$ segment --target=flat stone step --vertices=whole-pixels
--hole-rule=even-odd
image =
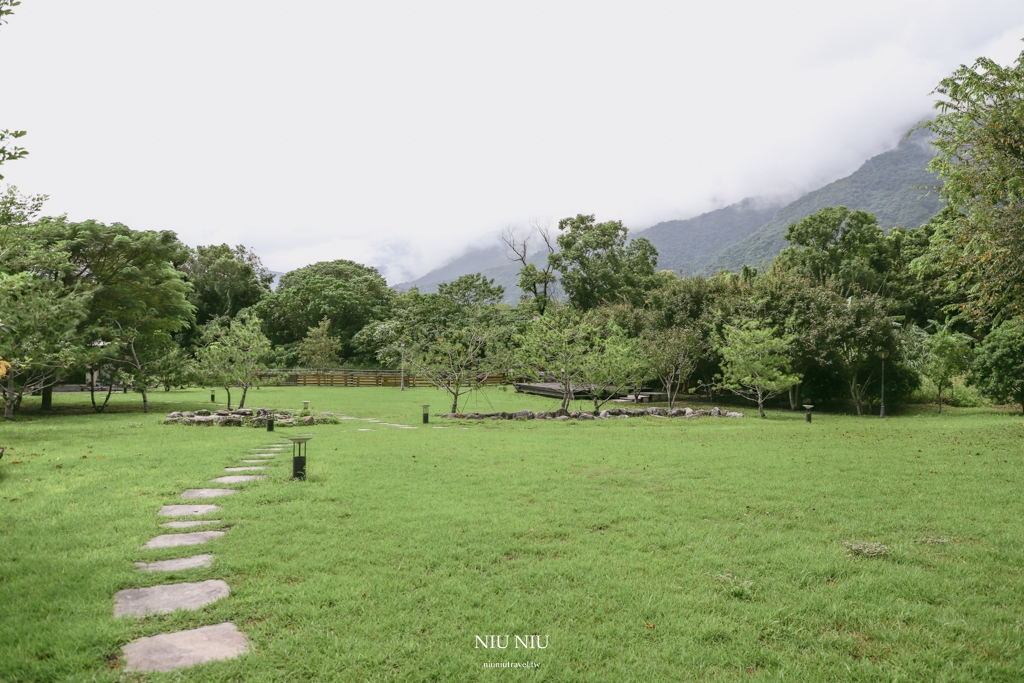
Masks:
[[[184,499],[202,499],[235,494],[238,490],[231,489],[203,488],[205,489],[190,489],[185,491],[180,495]]]
[[[265,459],[264,459],[243,459],[242,462],[247,463],[265,463],[269,461]]]
[[[153,562],[148,563],[144,562],[136,562],[135,564],[138,569],[151,572],[162,571],[174,571],[211,566],[213,554],[202,554],[191,557]]]
[[[256,471],[261,471],[266,469],[266,467],[256,466],[244,466],[242,467],[226,467],[224,471],[231,472]]]
[[[174,529],[187,528],[209,524],[220,523],[221,520],[193,520],[191,521],[175,521],[161,524],[160,526],[164,528],[170,528]]]
[[[221,509],[218,505],[201,504],[199,505],[166,505],[161,508],[158,514],[162,516],[179,516],[202,515],[208,514],[219,511]]]
[[[173,534],[162,534],[151,539],[141,548],[148,549],[174,547],[186,545],[193,545],[202,544],[224,535],[225,531],[201,531],[199,532]]]
[[[261,475],[228,475],[208,480],[213,483],[229,484],[240,483],[262,480],[265,477]]]
[[[248,642],[245,634],[239,631],[233,623],[227,622],[221,624],[143,638],[124,646],[123,651],[126,662],[126,671],[170,671],[212,661],[234,658],[248,651]]]
[[[114,617],[131,616],[144,616],[150,614],[161,614],[170,613],[180,609],[195,610],[229,595],[230,589],[224,580],[215,579],[194,583],[182,583],[119,591],[115,594]]]

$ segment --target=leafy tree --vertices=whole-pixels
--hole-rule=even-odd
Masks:
[[[269,293],[273,277],[254,252],[241,245],[232,248],[226,244],[197,247],[180,267],[193,289],[188,299],[195,308],[195,325],[201,326],[216,318],[225,317],[233,318],[243,309],[253,306]]]
[[[210,322],[203,336],[203,345],[196,353],[203,376],[213,384],[224,387],[227,395],[227,409],[231,409],[231,387],[237,387],[243,389],[238,408],[244,408],[248,389],[259,384],[261,375],[266,369],[266,359],[271,350],[270,342],[262,332],[260,319],[254,315],[244,313],[231,320]]]
[[[498,304],[502,301],[505,291],[504,287],[495,284],[493,279],[488,279],[480,273],[472,275],[464,275],[449,283],[442,283],[438,285],[438,295],[449,299],[461,306],[482,306]]]
[[[502,371],[504,367],[493,330],[480,326],[470,326],[461,329],[449,331],[433,340],[413,342],[405,347],[405,357],[419,378],[427,380],[430,384],[447,392],[452,398],[451,413],[457,413],[460,398],[480,387],[488,374]]]
[[[1005,320],[993,328],[982,344],[973,362],[970,373],[970,378],[988,398],[1001,403],[1015,402],[1020,403],[1024,415],[1024,316]]]
[[[924,126],[936,134],[932,143],[939,152],[929,167],[943,178],[941,195],[955,213],[951,233],[946,244],[944,263],[949,271],[957,275],[961,289],[967,291],[975,305],[965,307],[965,312],[981,322],[1024,314],[1024,225],[1024,55],[1023,51],[1012,66],[1004,67],[990,59],[980,58],[971,66],[961,66],[936,87],[938,116]]]
[[[780,394],[801,380],[801,376],[792,372],[789,354],[793,339],[791,335],[779,336],[776,329],[767,327],[760,321],[752,320],[738,326],[724,325],[719,351],[722,357],[721,386],[735,394],[757,403],[760,417],[765,419],[764,402]]]
[[[963,334],[953,331],[948,322],[937,326],[936,332],[925,339],[924,344],[927,355],[922,371],[936,386],[938,412],[941,412],[943,391],[952,387],[953,378],[964,374],[968,368],[971,351],[970,338]]]
[[[574,389],[586,383],[587,360],[597,347],[599,332],[589,316],[567,306],[549,307],[546,315],[536,317],[516,339],[518,346],[517,355],[519,366],[528,374],[541,381],[555,383],[559,386],[562,397],[562,410],[567,409],[574,396]]]
[[[253,308],[264,322],[268,338],[276,345],[286,345],[293,350],[305,336],[308,328],[317,326],[324,317],[328,318],[334,333],[342,345],[342,357],[355,355],[352,340],[355,334],[372,321],[385,317],[387,306],[393,295],[386,282],[376,269],[346,260],[322,262],[292,271],[282,277],[275,291],[267,295]]]
[[[561,250],[549,255],[549,262],[560,275],[561,285],[573,305],[581,311],[589,311],[603,304],[626,301],[642,305],[645,292],[656,286],[655,268],[657,263],[657,251],[646,238],[637,238],[627,243],[628,230],[619,220],[597,223],[594,215],[578,215],[574,218],[563,218],[559,223],[560,234],[556,240]]]
[[[582,358],[580,381],[590,390],[595,413],[601,410],[602,406],[619,394],[623,389],[637,385],[645,379],[649,370],[649,365],[638,340],[628,337],[623,330],[611,323],[596,337],[594,349]]]
[[[847,301],[844,318],[841,322],[841,340],[837,349],[840,369],[846,381],[858,415],[862,415],[864,404],[868,402],[869,388],[881,366],[880,352],[889,351],[893,361],[897,361],[896,325],[887,312],[882,298],[875,295],[863,295],[856,297],[851,296]]]
[[[299,359],[302,366],[316,368],[321,376],[325,373],[326,369],[339,364],[338,352],[341,346],[338,340],[330,336],[330,320],[325,317],[318,326],[308,328],[308,333],[299,346]]]
[[[669,410],[674,407],[678,391],[687,385],[699,362],[708,353],[708,346],[704,332],[694,325],[680,326],[649,330],[644,339],[643,348],[650,369],[660,380],[668,396]]]
[[[502,238],[506,245],[506,255],[511,261],[520,263],[521,267],[517,284],[522,292],[523,303],[528,303],[534,307],[539,315],[544,315],[557,287],[551,255],[555,253],[555,245],[549,227],[534,224],[529,233],[521,237],[515,228],[506,228],[503,232]],[[541,269],[529,256],[529,243],[535,236],[543,242],[546,256]]]
[[[24,131],[0,130],[0,166],[6,162],[22,158],[28,154],[26,150],[13,144],[13,141],[24,136],[27,132]],[[0,0],[0,27],[8,22],[7,17],[13,14],[13,7],[21,5],[20,0]],[[4,176],[0,175],[0,181]]]

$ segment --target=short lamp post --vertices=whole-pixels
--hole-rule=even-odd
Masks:
[[[885,360],[890,353],[886,350],[883,350],[878,353],[882,360],[881,373],[880,419],[885,417],[884,388],[884,378]]]
[[[428,424],[429,420],[429,404],[422,404],[422,410],[423,408],[422,417],[422,424]]]
[[[404,363],[404,354],[405,342],[400,342],[401,356],[400,384],[400,392],[405,390]]]
[[[812,416],[811,411],[814,405],[810,404],[804,404],[803,406],[805,409],[805,420],[808,424],[812,422]]]
[[[215,403],[216,402],[215,395],[215,390],[211,389],[211,403]]]
[[[307,412],[309,411],[310,401],[307,400],[302,402],[303,404],[303,412]]]
[[[267,420],[266,427],[268,432],[274,432],[274,412],[272,409],[267,416]]]
[[[314,437],[311,435],[288,437],[293,444],[293,480],[306,480],[306,466],[307,442]]]

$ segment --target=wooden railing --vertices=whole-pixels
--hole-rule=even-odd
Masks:
[[[330,370],[322,373],[303,371],[273,371],[263,376],[264,381],[285,386],[323,386],[346,387],[401,387],[402,377],[400,371],[378,370]],[[410,388],[431,386],[430,381],[412,374],[405,374],[404,379],[405,386]],[[488,375],[481,383],[486,386],[505,384],[507,379],[502,375]]]

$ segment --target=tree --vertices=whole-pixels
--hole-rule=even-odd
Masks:
[[[266,369],[266,358],[271,350],[271,345],[261,328],[262,322],[254,315],[244,313],[229,321],[216,321],[208,325],[203,336],[203,345],[196,353],[203,376],[212,384],[224,387],[227,395],[227,409],[231,409],[231,387],[238,387],[243,390],[238,408],[244,408],[248,389],[259,384],[261,375]]]
[[[954,332],[948,320],[944,325],[937,325],[937,331],[923,340],[927,356],[922,368],[923,374],[931,380],[936,387],[938,410],[941,414],[943,390],[952,387],[953,378],[964,374],[968,368],[971,351],[970,338],[963,334]]]
[[[563,218],[559,223],[560,234],[556,240],[561,250],[549,255],[549,262],[560,275],[561,285],[573,305],[581,311],[589,311],[603,304],[621,301],[629,301],[637,305],[642,304],[646,292],[656,286],[655,268],[657,263],[657,251],[646,238],[637,238],[627,243],[628,231],[619,220],[597,223],[594,215],[578,215],[574,218]]]
[[[13,144],[13,141],[24,136],[27,132],[24,131],[0,130],[0,166],[6,162],[22,158],[28,154],[26,150]],[[13,14],[13,7],[17,7],[21,4],[20,0],[0,0],[0,27],[8,22],[7,17]],[[0,175],[0,181],[4,176]]]
[[[302,366],[317,369],[320,375],[323,376],[327,368],[335,366],[339,363],[338,352],[341,346],[338,340],[330,336],[330,320],[325,317],[318,326],[308,328],[308,333],[299,346],[299,359]]]
[[[582,383],[590,391],[595,413],[601,410],[602,406],[619,394],[623,389],[637,385],[645,379],[649,370],[649,365],[638,340],[628,337],[624,330],[609,321],[595,339],[595,345],[592,351],[583,356],[580,377]]]
[[[385,317],[387,306],[394,294],[377,270],[348,260],[316,263],[290,272],[282,277],[275,291],[265,296],[252,310],[264,321],[267,336],[275,344],[292,349],[293,359],[298,344],[305,336],[308,328],[317,326],[324,317],[328,318],[335,335],[342,345],[341,353],[344,358],[354,355],[353,336],[370,322]]]
[[[1024,314],[1024,270],[1019,266],[1024,260],[1024,55],[1023,51],[1012,66],[1004,67],[990,59],[980,58],[971,66],[962,65],[936,87],[938,116],[923,126],[936,134],[932,143],[939,152],[929,167],[943,178],[941,195],[954,213],[951,233],[944,249],[944,263],[948,271],[957,276],[960,288],[968,292],[974,305],[964,307],[967,314],[981,323]]]
[[[438,295],[449,299],[459,306],[484,306],[497,304],[501,302],[505,293],[504,287],[495,284],[493,279],[488,279],[481,273],[470,275],[464,275],[451,282],[438,284]]]
[[[867,400],[868,389],[881,365],[880,352],[889,351],[894,365],[897,360],[896,324],[888,315],[882,298],[871,294],[848,298],[840,328],[840,340],[837,350],[839,367],[849,387],[850,396],[854,401],[857,415],[862,415],[864,404]]]
[[[749,400],[757,402],[760,417],[765,419],[764,402],[780,394],[801,380],[801,376],[792,372],[789,354],[793,339],[791,335],[779,336],[776,329],[764,326],[761,320],[744,321],[740,326],[724,325],[719,351],[723,359],[720,385],[724,388]]]
[[[253,306],[271,291],[270,287],[274,276],[263,265],[259,257],[241,244],[233,248],[226,244],[197,247],[180,267],[193,287],[188,299],[195,308],[195,326],[203,326],[215,318],[224,317],[234,318],[241,310]]]
[[[1024,415],[1024,317],[1016,317],[1004,321],[993,328],[982,344],[973,362],[970,373],[970,380],[978,386],[984,395],[994,401],[1002,403],[1016,402],[1020,404]]]
[[[411,343],[405,347],[405,358],[414,369],[418,377],[427,380],[430,384],[447,392],[452,398],[451,413],[457,413],[460,398],[481,386],[487,375],[504,369],[495,344],[496,339],[493,331],[483,327],[470,326],[448,332],[432,340]]]
[[[547,315],[536,317],[518,337],[518,363],[526,373],[541,381],[554,383],[559,386],[562,399],[561,409],[566,410],[574,397],[574,390],[586,382],[587,358],[596,350],[599,337],[598,330],[587,315],[567,306],[549,307]]]
[[[643,351],[651,370],[660,380],[668,396],[669,409],[673,409],[678,391],[687,385],[700,360],[705,356],[708,350],[704,335],[695,325],[679,326],[649,330],[644,339]]]
[[[506,256],[510,261],[521,263],[517,285],[523,293],[522,298],[533,306],[539,315],[544,315],[549,303],[553,298],[557,280],[551,258],[555,251],[555,243],[548,226],[543,226],[534,222],[529,233],[521,237],[513,227],[506,228],[503,232],[502,238],[506,245]],[[544,244],[543,260],[541,269],[529,256],[529,244],[534,237],[538,237]]]

